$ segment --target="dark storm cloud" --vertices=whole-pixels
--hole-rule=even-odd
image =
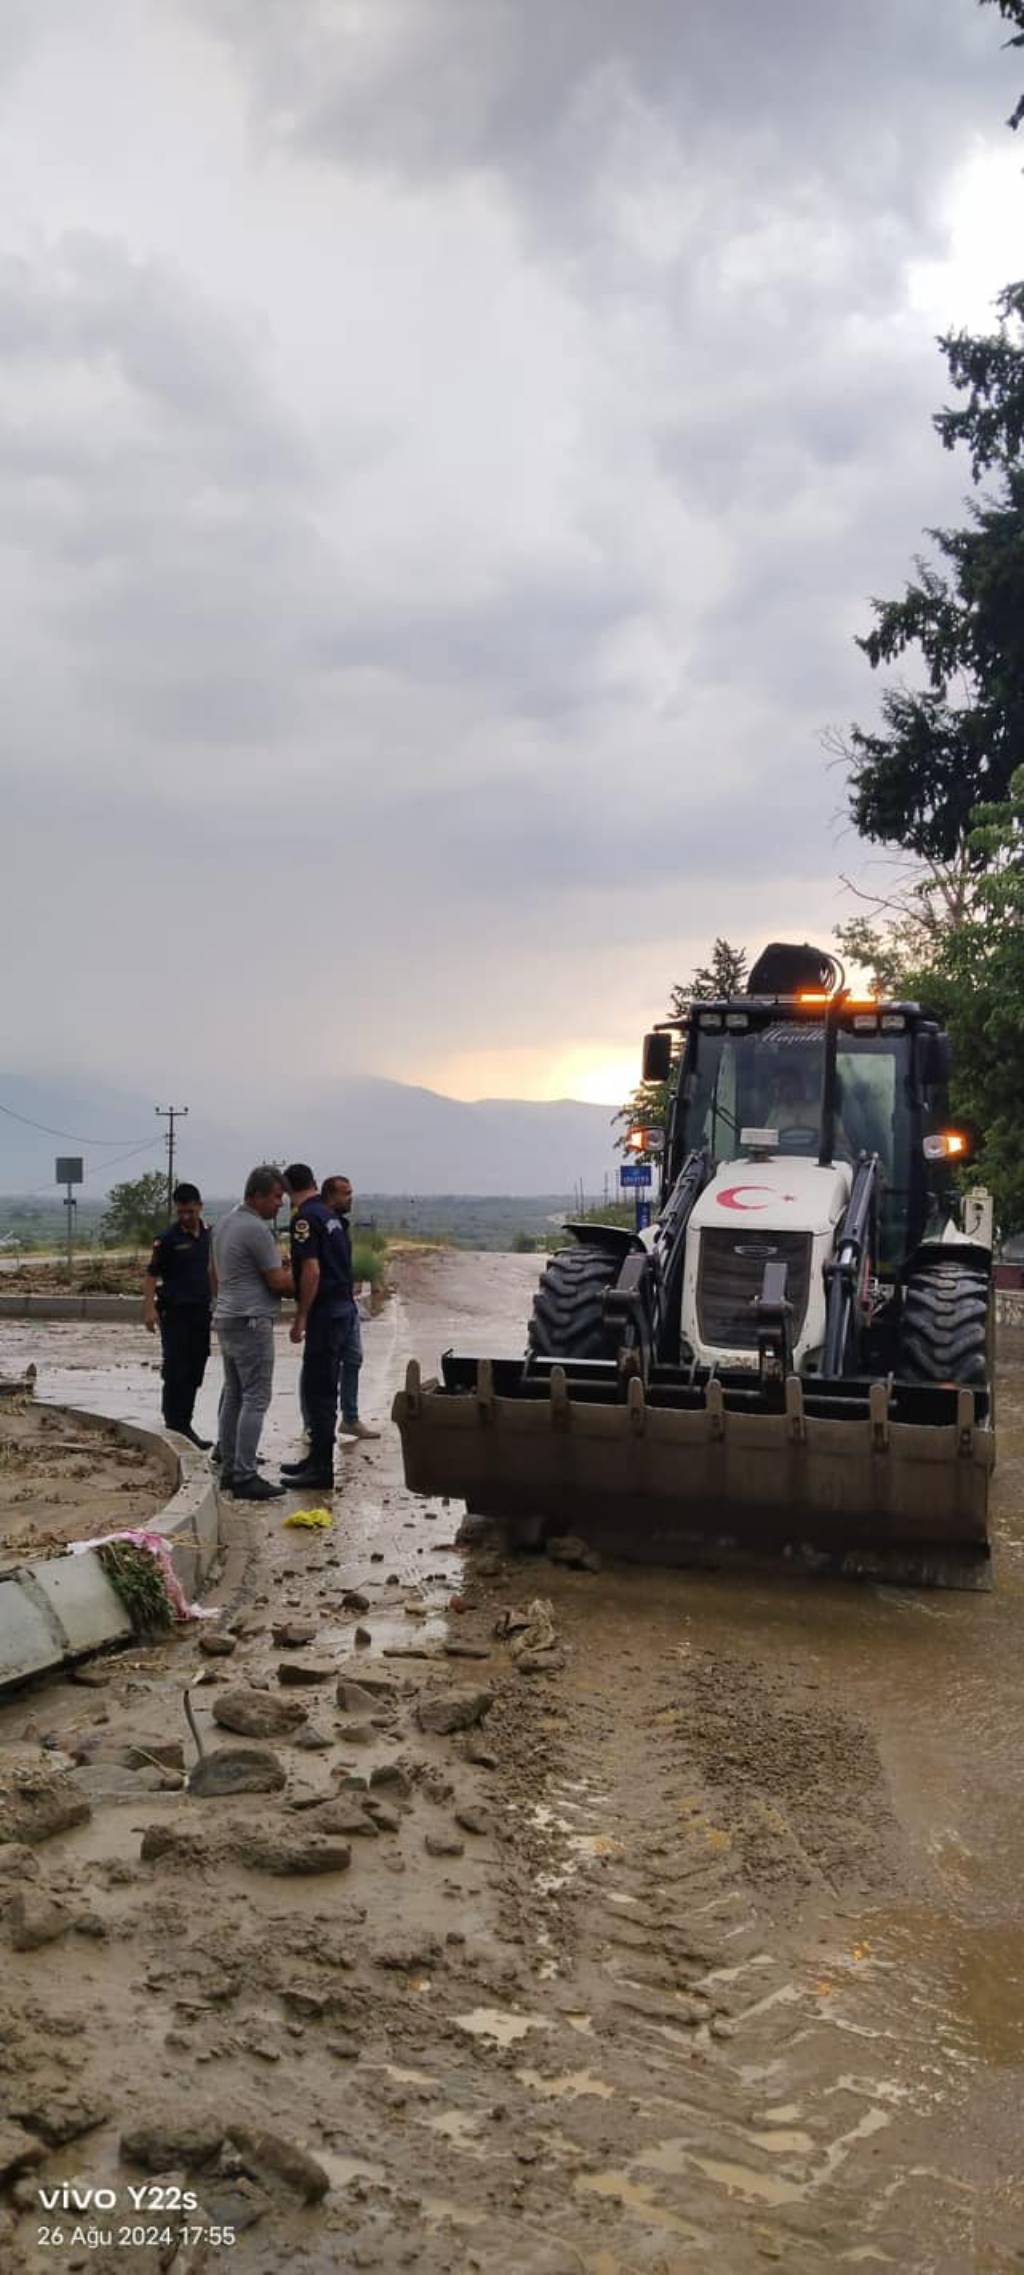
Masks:
[[[4,813],[33,849],[8,903],[13,953],[31,938],[37,992],[59,992],[72,1049],[102,971],[113,1055],[120,1017],[174,1023],[181,989],[212,993],[207,1055],[216,1064],[240,942],[261,1018],[298,1017],[280,961],[285,938],[327,972],[360,969],[344,1013],[345,1049],[386,1029],[401,1053],[451,1045],[473,992],[500,1000],[509,1044],[555,1045],[616,941],[739,932],[755,895],[829,891],[841,789],[820,752],[821,726],[871,709],[877,690],[853,645],[871,593],[898,583],[924,523],[954,516],[965,473],[939,451],[928,422],[944,380],[925,320],[908,306],[908,264],[944,253],[948,187],[959,163],[1007,110],[1006,60],[974,0],[311,0],[98,0],[87,21],[68,0],[48,0],[0,28],[14,76],[6,121],[22,141],[17,195],[0,216],[0,678],[9,779]],[[169,962],[150,902],[193,911]]]

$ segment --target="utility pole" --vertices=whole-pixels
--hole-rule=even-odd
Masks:
[[[170,1106],[164,1110],[158,1106],[154,1109],[158,1117],[168,1120],[168,1129],[166,1139],[168,1160],[167,1183],[167,1205],[169,1218],[173,1211],[175,1133],[175,1124],[176,1120],[186,1117],[189,1110],[188,1106],[178,1107]]]

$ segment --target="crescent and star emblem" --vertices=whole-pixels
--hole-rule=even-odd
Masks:
[[[772,1199],[791,1201],[797,1199],[795,1194],[778,1194],[774,1187],[750,1184],[740,1184],[721,1190],[717,1196],[718,1205],[743,1213],[760,1210],[768,1205],[767,1200],[748,1200],[740,1196],[751,1194],[766,1194]]]

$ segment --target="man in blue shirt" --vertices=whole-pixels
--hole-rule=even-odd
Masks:
[[[290,1334],[292,1342],[304,1344],[300,1396],[310,1440],[309,1455],[297,1464],[282,1464],[281,1473],[291,1487],[328,1492],[334,1487],[334,1446],[342,1355],[355,1312],[348,1235],[336,1214],[321,1197],[311,1168],[306,1163],[292,1163],[284,1170],[284,1182],[294,1205],[290,1233],[296,1311]]]
[[[210,1232],[202,1217],[201,1195],[194,1184],[181,1182],[172,1195],[177,1219],[155,1241],[143,1282],[144,1326],[151,1335],[159,1328],[162,1346],[162,1416],[166,1427],[186,1437],[195,1446],[208,1451],[211,1441],[198,1436],[193,1427],[194,1406],[209,1357],[212,1296],[210,1277]]]

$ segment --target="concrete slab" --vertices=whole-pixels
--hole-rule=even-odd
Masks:
[[[31,1569],[31,1588],[49,1605],[63,1632],[65,1654],[75,1657],[132,1632],[131,1621],[123,1603],[107,1577],[95,1552],[57,1557],[35,1563]]]
[[[63,1633],[46,1602],[24,1586],[20,1576],[0,1580],[0,1686],[26,1679],[30,1675],[60,1664],[65,1652]]]

